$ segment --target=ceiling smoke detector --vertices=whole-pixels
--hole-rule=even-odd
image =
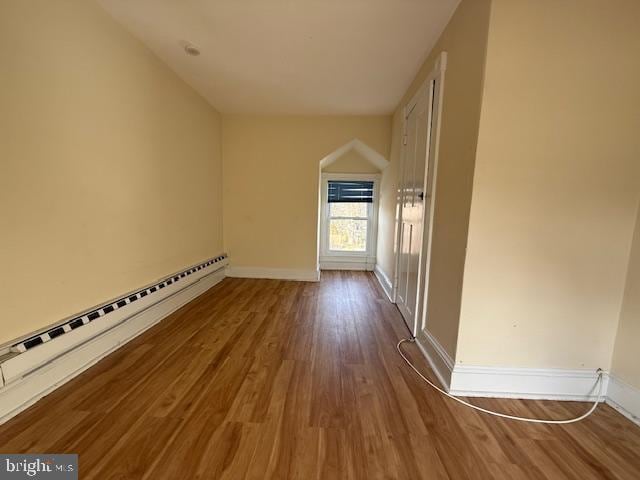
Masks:
[[[201,52],[200,52],[199,48],[194,45],[190,43],[184,43],[183,46],[184,50],[187,55],[194,56],[199,56]]]

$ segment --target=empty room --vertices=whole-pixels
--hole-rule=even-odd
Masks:
[[[0,327],[0,479],[335,479],[339,480],[640,479],[640,1],[627,0],[0,0]]]

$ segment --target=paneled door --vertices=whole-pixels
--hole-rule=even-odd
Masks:
[[[427,255],[431,218],[431,201],[434,175],[429,171],[435,152],[433,147],[435,126],[434,116],[438,79],[432,78],[425,83],[405,109],[401,179],[399,186],[399,197],[400,205],[396,297],[396,302],[408,327],[414,336],[417,334],[418,324],[422,309],[422,296],[424,292],[425,264]]]

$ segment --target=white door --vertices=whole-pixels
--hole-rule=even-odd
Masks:
[[[405,110],[405,133],[403,139],[402,173],[399,188],[400,214],[396,296],[396,302],[412,334],[416,336],[418,320],[421,314],[422,298],[421,286],[424,285],[426,252],[428,248],[429,232],[425,227],[430,225],[431,208],[430,201],[433,188],[434,175],[427,168],[428,159],[433,159],[433,146],[435,135],[431,134],[435,129],[434,117],[437,79],[431,79],[420,90]]]

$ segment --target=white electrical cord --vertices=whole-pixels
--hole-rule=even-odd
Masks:
[[[595,384],[598,385],[598,392],[596,400],[590,409],[584,414],[575,418],[563,420],[549,420],[529,418],[514,416],[488,410],[472,404],[450,394],[437,386],[424,376],[418,370],[403,353],[400,347],[402,343],[407,342],[415,343],[415,339],[403,339],[398,342],[396,347],[399,353],[406,363],[429,385],[444,395],[466,406],[484,413],[508,419],[532,423],[551,424],[568,424],[577,422],[586,418],[594,412],[601,400],[602,387],[603,381],[603,371],[600,369],[597,370],[598,377]]]

